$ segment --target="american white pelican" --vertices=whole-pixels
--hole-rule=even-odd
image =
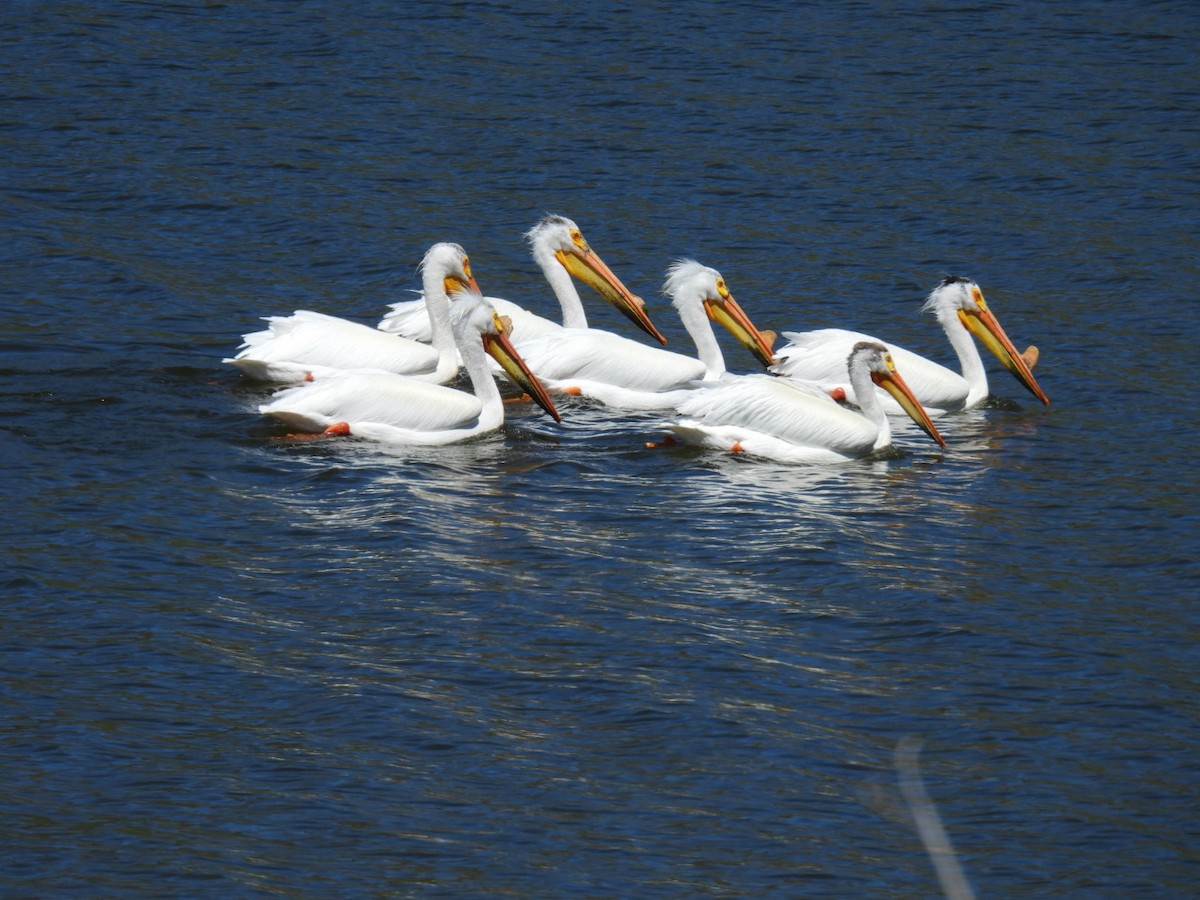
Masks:
[[[438,445],[461,441],[499,428],[504,420],[504,401],[486,360],[485,351],[556,420],[561,420],[549,396],[525,365],[507,337],[508,325],[475,290],[456,294],[450,310],[453,332],[465,367],[474,390],[472,394],[393,373],[363,370],[345,370],[281,391],[272,402],[259,407],[261,413],[272,416],[301,431],[355,435],[374,440],[405,444]]]
[[[233,359],[224,359],[252,379],[290,384],[344,369],[376,369],[398,373],[442,385],[457,376],[460,361],[450,323],[448,293],[467,288],[478,290],[467,254],[459,244],[444,242],[431,246],[421,264],[424,293],[430,300],[432,345],[385,333],[366,325],[303,309],[287,317],[266,317],[270,329],[245,335],[240,351]]]
[[[818,388],[789,379],[763,374],[741,376],[698,391],[676,407],[680,418],[667,427],[682,441],[706,447],[750,454],[788,462],[833,462],[865,457],[890,445],[892,429],[871,385],[877,385],[890,392],[920,427],[942,447],[946,445],[931,420],[902,379],[886,347],[875,342],[865,341],[857,343],[842,364],[863,401],[859,412],[841,406]]]
[[[521,344],[522,353],[531,368],[551,391],[582,395],[611,406],[628,409],[669,409],[704,383],[717,381],[726,373],[724,358],[709,320],[720,322],[765,366],[770,364],[773,333],[761,333],[734,299],[720,273],[693,260],[680,260],[669,267],[663,293],[670,297],[697,349],[698,358],[639,343],[611,333],[590,329],[564,328]]]
[[[571,276],[593,288],[644,331],[665,345],[666,340],[652,323],[645,311],[643,301],[629,291],[587,242],[578,226],[570,219],[557,215],[547,215],[526,234],[534,258],[560,303],[562,324],[530,312],[512,301],[493,297],[486,298],[500,314],[509,317],[513,324],[512,341],[519,349],[526,340],[563,328],[588,328],[588,322],[582,301]],[[395,303],[377,326],[381,330],[421,341],[431,340],[430,325],[424,299]]]
[[[1026,388],[1045,404],[1050,402],[1039,386],[1026,359],[1015,348],[988,307],[978,286],[973,280],[949,275],[932,290],[922,310],[935,313],[959,359],[962,375],[895,345],[886,344],[916,397],[932,415],[978,406],[988,397],[988,382],[982,359],[971,334],[975,335]],[[828,391],[843,390],[847,401],[857,404],[859,395],[846,379],[845,357],[857,342],[879,340],[857,332],[838,329],[825,329],[806,332],[784,332],[782,336],[790,342],[778,350],[771,372],[816,383]],[[874,389],[889,414],[899,414],[903,410],[890,398]]]

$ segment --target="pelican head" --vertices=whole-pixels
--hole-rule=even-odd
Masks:
[[[441,242],[433,245],[426,253],[421,264],[421,270],[443,271],[443,284],[447,297],[466,290],[481,294],[480,289],[473,276],[469,256],[460,244],[449,242]]]
[[[1038,384],[1027,361],[1016,349],[989,308],[977,283],[971,279],[958,276],[946,276],[931,292],[923,309],[934,313],[945,328],[949,328],[956,317],[963,327],[978,338],[1017,379],[1027,389],[1045,405],[1049,405],[1049,400]]]
[[[484,350],[495,359],[512,380],[528,393],[532,399],[559,423],[561,418],[543,385],[530,370],[508,338],[511,326],[507,317],[498,315],[489,303],[475,290],[460,290],[451,297],[451,319],[456,337],[463,345],[477,336],[482,340]]]
[[[699,300],[710,320],[722,325],[765,366],[771,365],[773,358],[771,345],[775,338],[774,331],[760,332],[730,293],[724,279],[718,271],[689,259],[680,259],[669,267],[663,289],[664,294],[671,297],[674,305],[681,315],[685,315],[685,307]]]
[[[853,348],[848,358],[847,363],[853,382],[856,369],[865,368],[872,382],[889,393],[921,429],[944,448],[946,444],[925,410],[897,371],[891,355],[885,346],[873,341],[859,341]]]
[[[569,274],[593,288],[646,333],[665,345],[667,341],[650,320],[645,310],[645,302],[628,290],[588,243],[576,223],[565,217],[551,214],[545,216],[526,235],[537,258],[540,254],[551,254]]]

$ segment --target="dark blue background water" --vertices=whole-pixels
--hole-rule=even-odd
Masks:
[[[969,878],[982,896],[1183,897],[1200,881],[1200,705],[1194,359],[1200,147],[1200,15],[1192,2],[732,4],[644,2],[514,12],[506,4],[11,2],[0,16],[0,356],[4,571],[0,642],[0,894],[37,895],[572,897],[931,896],[939,888],[897,791],[892,751],[907,734],[923,740],[922,772]],[[948,451],[902,433],[900,459],[819,469],[643,447],[659,420],[563,402],[564,425],[517,406],[504,433],[448,450],[390,451],[349,440],[292,444],[253,411],[263,394],[218,363],[263,316],[308,307],[369,322],[418,283],[415,264],[432,241],[461,241],[485,291],[554,308],[520,236],[545,210],[571,215],[676,344],[687,339],[657,290],[669,260],[687,254],[720,269],[758,325],[786,330],[848,323],[947,361],[951,352],[919,301],[944,271],[976,277],[1016,343],[1040,345],[1044,409],[992,365],[995,406],[942,419]],[[593,323],[631,333],[614,311],[592,305]],[[732,368],[748,372],[753,360],[731,347]]]

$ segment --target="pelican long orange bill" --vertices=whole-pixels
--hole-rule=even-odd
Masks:
[[[1038,384],[1025,357],[1017,350],[986,303],[977,285],[972,291],[976,309],[960,309],[958,314],[961,321],[997,358],[1005,368],[1015,376],[1019,382],[1044,404],[1049,405],[1050,401]]]
[[[483,333],[484,346],[487,353],[495,360],[514,382],[529,394],[531,398],[558,422],[561,422],[561,417],[541,382],[530,370],[508,338],[512,325],[506,317],[494,316],[496,324],[496,333]]]

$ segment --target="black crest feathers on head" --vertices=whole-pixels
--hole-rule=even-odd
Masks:
[[[938,285],[938,287],[943,287],[955,284],[967,283],[971,281],[971,279],[961,276],[946,274]]]

